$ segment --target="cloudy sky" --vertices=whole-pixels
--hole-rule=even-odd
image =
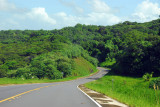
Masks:
[[[69,26],[74,26],[78,23],[89,25],[111,25],[126,21],[130,21],[145,22],[153,20],[158,18],[160,14],[160,0],[0,0],[0,30],[6,30],[11,29],[13,30],[18,29],[23,30],[27,29],[36,30],[43,29],[45,30],[58,29]]]

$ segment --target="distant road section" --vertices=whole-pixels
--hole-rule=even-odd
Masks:
[[[98,106],[80,91],[77,88],[78,85],[86,83],[97,79],[100,78],[106,74],[107,74],[108,71],[106,69],[98,67],[98,68],[100,71],[100,72],[93,76],[81,79],[71,81],[54,83],[35,84],[23,85],[4,86],[0,86],[0,107],[96,107]]]

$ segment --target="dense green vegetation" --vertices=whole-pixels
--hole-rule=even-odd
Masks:
[[[160,44],[159,46],[160,40],[160,19],[158,19],[153,21],[144,23],[128,22],[128,21],[112,26],[101,26],[87,25],[89,26],[78,24],[74,27],[67,27],[60,30],[55,30],[47,31],[43,30],[35,31],[28,30],[22,31],[18,30],[12,31],[14,30],[2,31],[0,33],[0,65],[1,75],[5,75],[8,70],[15,70],[19,68],[23,68],[30,65],[31,61],[33,65],[33,59],[38,56],[45,53],[49,53],[53,51],[56,53],[63,47],[63,50],[67,53],[65,53],[67,57],[77,57],[81,52],[79,53],[81,47],[79,45],[81,45],[84,49],[88,51],[90,55],[98,59],[102,66],[112,66],[112,70],[119,74],[128,75],[142,76],[143,74],[147,72],[149,73],[154,72],[154,76],[160,76],[160,71],[159,67],[160,63]],[[72,48],[72,52],[67,52],[68,48]],[[70,47],[65,47],[64,48],[65,44],[70,45]],[[92,61],[88,58],[92,63],[96,63],[96,61]],[[71,44],[77,44],[77,47]],[[30,66],[34,68],[34,65]]]
[[[108,38],[103,36],[105,38],[101,40],[106,40],[106,42],[100,44],[103,46],[102,44],[106,44],[103,49],[107,51],[107,56],[105,57],[105,61],[100,60],[102,54],[100,50],[100,56],[95,56],[99,59],[101,67],[102,66],[109,67],[112,69],[109,74],[98,80],[85,84],[86,87],[90,88],[122,102],[132,107],[159,107],[160,102],[160,90],[159,92],[160,84],[160,77],[158,78],[154,78],[156,77],[160,76],[160,71],[159,67],[160,63],[160,44],[159,46],[160,40],[160,19],[151,22],[143,23],[136,23],[126,22],[112,26],[108,27],[104,27],[104,29],[107,29],[106,35],[108,35]],[[96,47],[98,48],[96,49],[102,49],[100,48]],[[91,52],[93,52],[92,49]],[[153,79],[152,76],[154,77]]]
[[[149,88],[149,81],[145,81],[141,78],[126,77],[122,76],[110,75],[109,74],[98,80],[85,84],[85,86],[92,89],[104,94],[113,98],[130,106],[131,107],[158,107],[160,106],[159,102],[160,96],[160,91],[156,88],[157,89],[153,89]]]
[[[72,76],[67,77],[67,78],[52,80],[46,78],[42,79],[34,78],[30,79],[18,78],[0,78],[0,85],[11,84],[19,84],[34,83],[44,83],[53,82],[66,81],[75,79],[85,76],[89,76],[91,74],[95,73],[97,71],[95,66],[83,58],[81,57],[73,59],[75,63],[74,64],[75,67],[72,72]]]
[[[88,50],[90,55],[98,59],[101,64],[100,65],[108,67],[108,66],[112,67],[112,71],[115,71],[117,74],[135,76],[141,76],[147,72],[149,73],[154,72],[153,76],[159,76],[160,74],[159,68],[160,62],[160,55],[159,57],[160,49],[160,44],[159,46],[160,40],[160,19],[144,23],[128,22],[128,21],[111,26],[97,26],[89,25],[89,26],[78,24],[74,27],[70,27],[64,28],[60,30],[54,30],[53,32],[56,34],[63,35],[68,38],[72,41],[72,43],[80,44],[84,49]]]
[[[99,64],[101,66],[106,67],[110,67],[112,72],[114,72],[114,75],[108,75],[97,81],[86,84],[87,87],[94,89],[98,91],[121,101],[131,106],[143,107],[149,107],[158,106],[159,96],[160,94],[157,86],[160,86],[160,79],[153,80],[152,77],[160,77],[160,19],[149,22],[144,23],[130,22],[128,21],[111,26],[104,26],[86,25],[78,24],[74,27],[66,27],[62,29],[58,30],[39,30],[35,31],[31,30],[14,30],[0,31],[0,78],[1,84],[11,84],[45,82],[62,81],[74,79],[79,77],[84,76],[96,71],[95,67]]]
[[[67,77],[73,75],[72,71],[74,70],[74,58],[80,57],[84,58],[96,66],[99,60],[99,65],[106,67],[111,67],[116,74],[132,76],[143,76],[146,72],[150,73],[153,72],[153,76],[160,76],[160,44],[160,19],[158,19],[153,21],[144,23],[130,22],[128,21],[111,26],[106,26],[84,25],[78,24],[74,27],[68,27],[58,30],[49,30],[51,31],[43,30],[34,31],[32,30],[23,30],[25,31],[18,30],[14,30],[0,31],[0,77],[9,77],[13,78],[22,77],[29,79],[30,78],[42,78],[57,79]],[[98,61],[95,59],[97,57]],[[91,55],[92,57],[88,56]]]
[[[0,35],[1,40],[0,51],[0,77],[20,78],[27,79],[31,79],[35,78],[42,79],[46,78],[51,79],[61,79],[66,77],[70,77],[75,75],[78,76],[83,76],[87,74],[89,74],[89,70],[85,73],[81,72],[77,73],[74,71],[77,65],[73,59],[82,57],[84,58],[96,66],[98,62],[96,59],[91,57],[81,46],[74,44],[71,43],[68,39],[64,37],[59,35],[55,35],[47,31],[1,31],[1,37]],[[92,66],[91,70],[94,71]]]

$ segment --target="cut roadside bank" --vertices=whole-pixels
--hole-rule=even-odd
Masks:
[[[96,103],[98,107],[129,107],[129,106],[119,102],[119,101],[113,99],[105,95],[98,92],[92,90],[84,86],[86,85],[82,84],[76,87],[81,91],[87,96],[94,102]],[[96,68],[100,71],[107,71],[108,73],[108,69],[103,68],[101,67]],[[94,79],[96,80],[99,78],[95,79],[97,78]]]
[[[96,103],[98,107],[130,107],[126,105],[115,100],[100,93],[87,88],[83,85],[79,85],[79,86],[76,87],[81,91],[87,96],[94,102]]]

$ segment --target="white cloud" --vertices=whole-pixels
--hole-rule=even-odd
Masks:
[[[141,4],[138,5],[135,11],[136,12],[132,14],[132,15],[136,22],[137,21],[144,22],[156,19],[158,18],[158,15],[160,15],[160,8],[158,4],[159,3],[153,3],[148,0],[143,1]]]
[[[89,2],[91,5],[92,12],[88,14],[88,20],[86,20],[90,22],[90,20],[94,22],[96,23],[94,24],[104,25],[108,25],[115,24],[121,21],[119,17],[116,16],[114,10],[115,12],[115,10],[109,7],[104,1],[100,0],[90,0]]]
[[[36,21],[37,20],[41,21],[55,25],[56,24],[56,20],[52,19],[54,18],[48,17],[50,16],[46,13],[45,8],[37,7],[39,8],[34,8],[30,11],[32,12],[27,13],[26,16],[27,17]]]
[[[68,7],[72,9],[72,11],[76,13],[77,14],[82,14],[84,12],[83,8],[82,8],[75,4],[75,2],[71,1],[72,2],[67,2],[63,0],[59,0],[63,5]]]
[[[3,26],[2,27],[4,28],[0,28],[0,30],[3,29],[30,29],[34,30],[41,29],[54,29],[54,27],[56,24],[56,20],[50,17],[45,10],[45,8],[39,7],[38,8],[34,8],[29,11],[28,11],[21,13],[17,13],[10,15],[11,16],[7,18],[2,21],[3,20],[0,20],[0,24],[1,22]]]
[[[90,7],[91,7],[89,11],[87,11],[84,15],[83,11],[85,10],[75,4],[75,2],[69,2],[69,3],[62,1],[64,0],[59,0],[64,3],[66,4],[63,4],[69,7],[74,11],[78,13],[83,13],[80,15],[74,15],[63,12],[54,13],[53,15],[48,14],[45,9],[44,7],[39,7],[33,8],[30,10],[25,11],[21,12],[13,13],[15,14],[10,13],[10,17],[4,21],[2,21],[4,22],[0,21],[4,24],[2,25],[6,25],[5,29],[46,29],[57,29],[62,28],[66,26],[73,26],[77,24],[78,23],[89,25],[110,25],[115,24],[121,21],[120,18],[115,15],[114,9],[113,9],[107,5],[108,4],[101,0],[90,0],[89,3]],[[14,6],[13,6],[13,7],[17,8]],[[0,28],[0,29],[4,29],[2,28]]]
[[[80,14],[82,14],[84,12],[83,8],[77,7],[75,7],[75,11],[73,8],[74,11]]]
[[[62,17],[66,17],[67,15],[67,14],[63,12],[60,12],[56,14],[57,16]]]
[[[13,4],[8,2],[8,0],[0,0],[0,11],[11,11],[16,10],[16,6]]]
[[[0,25],[0,30],[4,30],[13,29],[14,27],[14,29],[18,29],[19,25],[15,20],[8,18],[4,19],[1,21],[0,19],[1,27]],[[15,27],[16,27],[17,28],[15,28]]]
[[[64,26],[73,26],[78,23],[90,25],[90,24],[95,25],[110,25],[115,24],[121,21],[120,18],[115,15],[114,14],[114,9],[110,8],[106,3],[101,0],[90,0],[89,2],[91,9],[92,10],[88,13],[84,15],[79,16],[69,15],[68,15],[64,12],[60,12],[56,14],[54,14],[54,20],[55,18],[57,22],[57,26],[60,28]],[[59,0],[61,1],[63,0]]]
[[[88,15],[88,19],[87,17],[88,21],[87,19],[86,22],[90,22],[90,24],[95,23],[93,24],[102,25],[110,25],[115,24],[121,21],[120,20],[117,16],[113,15],[115,14],[100,13],[93,12],[89,14]]]
[[[110,13],[111,12],[111,8],[104,2],[100,0],[92,0],[88,2],[90,3],[92,7],[91,7],[94,12],[101,13]]]
[[[79,22],[81,17],[76,16],[68,15],[64,12],[60,12],[55,14],[54,13],[53,17],[57,22],[58,23],[54,26],[57,28],[61,28],[67,26],[73,26]]]

